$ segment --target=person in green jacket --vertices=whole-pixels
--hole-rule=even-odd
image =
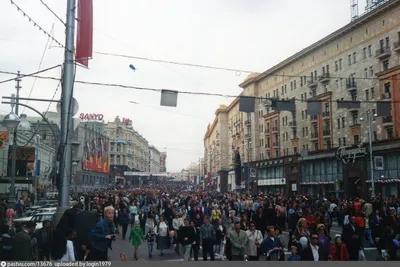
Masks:
[[[135,224],[134,228],[131,229],[130,238],[129,236],[129,241],[131,241],[133,246],[134,246],[134,256],[135,260],[138,260],[138,249],[144,239],[143,232],[141,228],[140,229],[140,225],[139,221],[136,221]]]

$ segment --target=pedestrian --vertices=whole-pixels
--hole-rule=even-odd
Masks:
[[[136,220],[134,228],[131,229],[131,231],[129,239],[134,247],[134,259],[136,260],[140,259],[138,257],[138,251],[139,247],[144,239],[143,233],[140,227],[140,223],[137,221]]]
[[[215,241],[216,237],[216,233],[214,227],[210,223],[209,217],[205,215],[204,220],[204,224],[201,226],[200,231],[200,240],[203,251],[203,260],[207,262],[207,254],[209,254],[211,259],[211,261],[215,261],[215,256],[213,248]],[[240,227],[240,220],[239,222],[238,221]]]
[[[193,228],[194,227],[191,227],[189,223],[189,219],[185,218],[183,222],[185,224],[180,227],[179,232],[179,242],[182,244],[183,248],[184,260],[186,261],[190,261],[191,259],[190,254],[192,246],[196,239],[195,232]]]
[[[298,250],[297,246],[292,246],[290,250],[291,251],[291,255],[289,256],[287,260],[290,261],[300,261],[301,259],[299,255],[298,254]]]
[[[29,221],[23,228],[23,230],[16,234],[14,238],[13,249],[12,253],[13,255],[13,261],[33,261],[32,244],[31,235],[36,227],[36,223]]]
[[[246,246],[246,254],[248,257],[248,261],[257,261],[259,260],[260,250],[260,246],[263,240],[262,232],[261,231],[256,229],[256,224],[252,221],[249,225],[250,229],[246,232],[248,238],[248,242]]]
[[[50,262],[50,252],[52,236],[52,222],[48,220],[44,220],[42,226],[43,224],[43,227],[35,232],[35,236],[37,241],[39,253],[39,261],[44,261],[45,259]]]
[[[149,258],[152,258],[153,248],[155,240],[156,235],[154,231],[154,228],[149,228],[149,232],[146,235],[145,239],[147,242],[148,248],[148,252]]]
[[[229,238],[231,243],[232,249],[232,260],[235,261],[243,261],[244,259],[245,251],[248,241],[248,236],[244,230],[241,230],[241,222],[238,218],[235,222],[234,230],[229,233]]]
[[[119,222],[122,228],[122,239],[125,240],[128,227],[130,221],[130,217],[128,212],[126,208],[125,207],[120,215]]]
[[[114,209],[111,205],[104,208],[104,218],[97,222],[96,226],[92,231],[92,240],[93,238],[92,246],[92,250],[93,256],[96,261],[108,261],[108,249],[112,247],[112,241],[116,240],[115,230],[115,226],[113,221],[114,217]]]

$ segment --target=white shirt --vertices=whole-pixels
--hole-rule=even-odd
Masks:
[[[168,227],[165,222],[160,222],[159,225],[158,230],[157,228],[159,236],[164,237],[168,235]]]
[[[319,248],[320,247],[316,246],[315,247],[311,245],[311,249],[313,254],[314,261],[319,261]]]
[[[69,240],[67,240],[67,250],[63,257],[56,261],[75,261],[74,249],[73,242]]]

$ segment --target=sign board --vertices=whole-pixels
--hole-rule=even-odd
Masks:
[[[366,156],[368,153],[368,151],[366,147],[351,148],[347,147],[341,147],[337,149],[336,155],[337,159],[342,161],[345,164],[347,164],[352,161],[352,163],[355,163],[355,161],[357,158],[361,158]]]
[[[256,178],[256,169],[252,168],[250,170],[250,177],[252,178]]]
[[[384,161],[383,156],[375,156],[374,158],[374,162],[375,170],[384,170]]]
[[[166,177],[170,177],[171,174],[166,172],[137,172],[125,171],[124,174],[126,176],[148,176],[152,175],[153,176]]]
[[[297,191],[297,184],[295,183],[293,184],[292,185],[292,191]]]
[[[79,116],[80,119],[85,120],[89,120],[102,121],[104,117],[103,114],[87,113],[81,113]]]

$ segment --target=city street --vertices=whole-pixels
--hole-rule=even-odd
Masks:
[[[156,250],[154,244],[153,256],[151,260],[148,256],[147,243],[143,243],[139,248],[139,259],[147,261],[183,261],[183,255],[178,256],[174,250],[165,250],[163,256],[160,255],[159,251]],[[128,261],[132,261],[134,253],[134,248],[128,240],[122,240],[121,235],[118,235],[117,240],[113,244],[113,251],[109,251],[109,256],[110,260],[115,261],[120,260],[120,253],[123,252],[126,254]],[[375,261],[377,253],[376,252],[376,248],[367,247],[367,243],[365,243],[365,255],[369,261]],[[341,234],[341,228],[334,224],[331,230],[331,236],[333,240],[336,234]],[[283,231],[286,247],[289,239],[288,231]],[[216,254],[216,260],[221,260],[219,254]],[[202,255],[200,250],[199,260],[202,260]],[[129,236],[130,227],[128,230],[127,237]],[[290,253],[286,251],[285,254],[287,255]]]

